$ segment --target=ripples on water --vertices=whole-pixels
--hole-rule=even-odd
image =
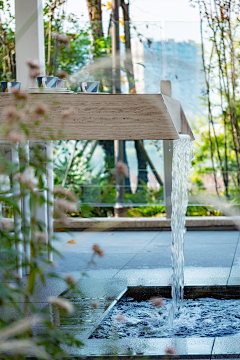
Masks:
[[[169,327],[168,315],[172,304],[172,300],[165,300],[165,305],[161,308],[156,308],[148,301],[137,302],[130,298],[119,301],[105,320],[100,325],[94,333],[92,338],[108,338],[113,337],[122,338],[127,337],[164,338],[176,336],[181,337],[219,337],[231,335],[235,335],[240,333],[240,300],[218,300],[210,298],[206,298],[197,300],[183,300],[183,306],[178,310],[176,310],[176,316],[173,322],[173,327]],[[117,320],[119,314],[123,315],[123,321]]]

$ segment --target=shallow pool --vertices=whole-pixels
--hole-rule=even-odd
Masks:
[[[129,297],[121,299],[93,333],[91,338],[117,338],[130,337],[163,338],[176,336],[179,337],[221,337],[231,335],[235,335],[240,333],[240,300],[219,300],[208,298],[193,300],[184,300],[182,308],[178,311],[172,329],[169,325],[168,316],[171,305],[171,300],[164,299],[165,305],[159,308],[155,307],[148,301],[142,301],[138,302]]]

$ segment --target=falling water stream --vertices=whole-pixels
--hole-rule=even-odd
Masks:
[[[204,337],[238,335],[240,332],[239,311],[240,307],[238,299],[217,299],[207,298],[195,300],[191,299],[184,301],[184,306],[181,306],[183,302],[184,288],[184,250],[185,218],[188,202],[188,180],[189,172],[194,155],[192,140],[186,135],[180,137],[180,139],[173,142],[172,186],[172,217],[171,221],[172,235],[172,300],[164,299],[164,305],[160,307],[153,306],[150,300],[140,301],[130,296],[121,299],[93,333],[90,338],[111,338],[111,336],[116,338],[131,337],[161,338],[166,337],[187,337],[191,336]],[[119,314],[124,314],[122,321],[118,320]]]
[[[170,325],[172,327],[176,312],[180,307],[183,300],[184,288],[184,246],[185,224],[185,218],[188,202],[188,181],[189,171],[191,168],[191,162],[194,156],[193,146],[189,136],[185,135],[180,135],[180,139],[173,141],[173,151],[172,174],[172,193],[171,197],[172,203],[172,216],[171,220],[172,238],[172,305],[169,318]]]

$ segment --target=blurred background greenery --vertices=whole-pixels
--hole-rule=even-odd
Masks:
[[[221,211],[214,208],[209,196],[226,199],[235,205],[239,204],[240,167],[239,150],[239,118],[240,110],[238,77],[239,73],[239,48],[238,44],[239,24],[234,16],[236,9],[233,5],[225,9],[227,16],[222,18],[220,7],[216,2],[217,17],[208,17],[208,3],[203,0],[199,1],[200,22],[188,23],[138,22],[131,20],[127,1],[121,0],[120,11],[121,93],[158,93],[160,80],[166,78],[172,81],[173,98],[181,101],[196,138],[194,143],[195,157],[190,175],[188,216],[215,216],[222,215]],[[112,71],[105,64],[111,57],[111,2],[86,0],[90,21],[81,21],[77,15],[70,13],[67,9],[68,0],[46,0],[44,8],[44,18],[46,73],[54,76],[58,70],[65,70],[69,75],[67,82],[68,88],[74,91],[78,91],[80,80],[100,80],[100,92],[112,93]],[[73,190],[79,198],[81,211],[77,216],[112,216],[116,197],[114,169],[114,152],[113,141],[72,141],[55,143],[55,182]],[[137,141],[125,141],[124,146],[124,161],[129,166],[130,176],[125,179],[125,206],[127,216],[165,216],[164,190],[154,174]],[[14,11],[10,0],[2,0],[0,4],[0,37],[2,45],[0,49],[0,68],[1,80],[11,80],[16,78],[14,35]],[[163,157],[162,141],[143,141],[144,147],[160,178],[163,179]],[[65,47],[56,40],[55,33],[65,34],[69,40],[69,46]],[[209,197],[209,202],[201,205],[198,196]],[[103,21],[103,11],[109,12],[109,21]]]

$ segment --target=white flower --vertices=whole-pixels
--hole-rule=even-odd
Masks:
[[[71,314],[72,313],[74,312],[74,309],[72,304],[68,301],[58,297],[49,297],[48,300],[49,303],[53,305],[55,305]]]

